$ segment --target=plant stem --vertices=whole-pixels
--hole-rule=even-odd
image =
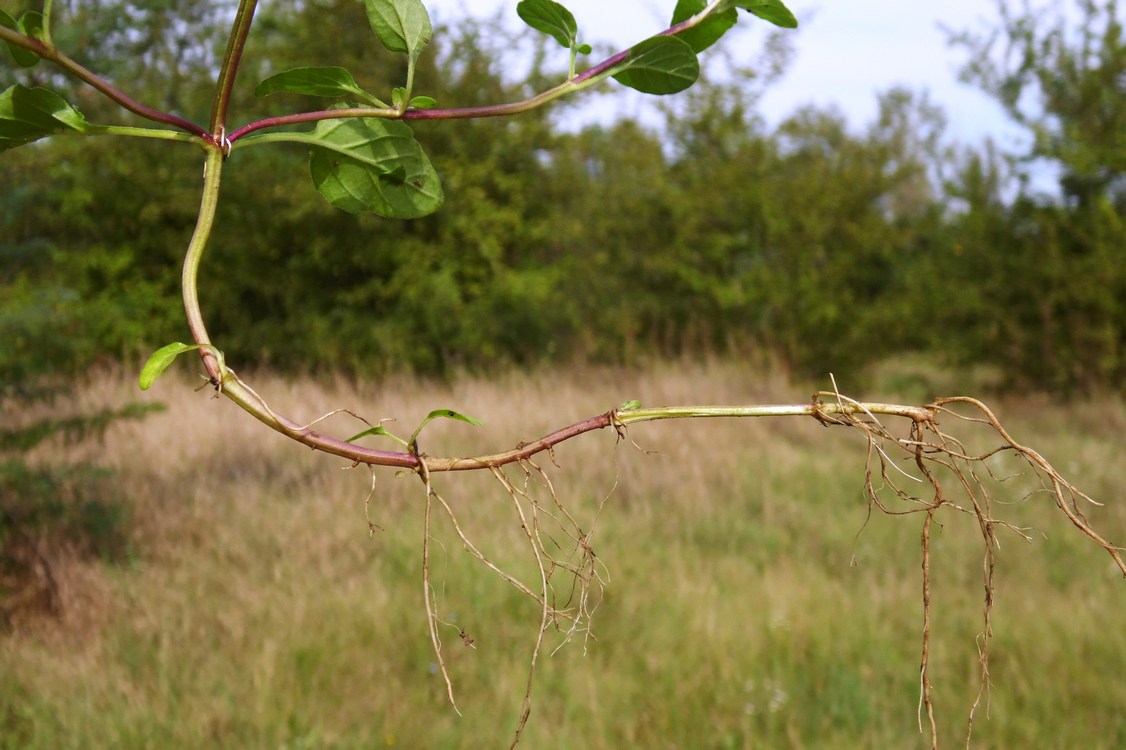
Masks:
[[[408,120],[463,119],[494,117],[521,114],[537,108],[565,95],[576,92],[598,83],[600,79],[577,84],[573,81],[568,81],[528,99],[504,104],[474,107],[443,109],[411,109],[401,113],[394,109],[363,107],[324,110],[267,118],[247,124],[233,131],[228,137],[232,143],[254,132],[262,129],[324,120],[360,117],[397,118]]]
[[[103,126],[91,125],[79,135],[112,135],[197,143],[202,146],[210,144],[210,140],[206,140],[202,136],[189,134],[183,132],[164,129],[143,128],[128,126]],[[67,135],[65,131],[58,135]]]
[[[197,284],[199,267],[211,233],[218,205],[224,153],[220,147],[212,145],[206,148],[203,194],[195,228],[186,253],[182,274],[182,293],[188,325],[195,342],[205,347],[211,345],[199,304]],[[219,385],[222,377],[216,357],[204,347],[199,351],[209,376],[214,384]]]
[[[182,276],[182,293],[188,325],[195,343],[201,345],[200,354],[210,382],[222,393],[261,422],[293,439],[317,449],[356,461],[369,464],[415,468],[419,465],[418,457],[409,454],[367,449],[314,431],[282,416],[275,414],[257,394],[243,383],[231,372],[223,368],[212,351],[213,346],[208,335],[199,303],[197,285],[199,268],[213,227],[219,199],[222,172],[225,157],[222,145],[208,142],[206,152],[203,193],[196,226],[186,252]]]
[[[0,40],[30,50],[42,58],[55,64],[71,75],[89,85],[125,109],[145,119],[169,125],[202,138],[207,138],[208,134],[203,128],[181,117],[146,106],[134,100],[104,79],[90,71],[55,48],[48,46],[41,42],[0,26]]]
[[[622,424],[667,419],[729,417],[808,416],[842,414],[850,415],[867,413],[905,417],[918,421],[925,421],[934,417],[934,412],[930,408],[881,403],[853,404],[828,403],[815,405],[811,403],[795,405],[733,406],[686,406],[623,410],[617,412],[617,421]]]
[[[521,101],[476,107],[411,109],[401,112],[377,108],[352,108],[317,111],[262,119],[240,127],[228,136],[232,143],[254,132],[262,129],[330,119],[357,117],[400,117],[406,120],[436,120],[471,119],[517,115],[542,107],[557,99],[583,90],[599,83],[611,75],[630,56],[628,49],[612,56],[575,77],[573,68],[575,51],[571,51],[571,77],[559,85]],[[714,0],[704,10],[692,17],[663,31],[659,35],[674,35],[694,27],[705,20],[719,5],[719,0]],[[408,102],[412,93],[413,80],[408,80],[407,89]],[[413,79],[413,63],[407,77]]]
[[[240,0],[220,72],[214,97],[210,122],[211,133],[216,137],[221,138],[225,127],[230,100],[242,55],[252,22],[258,0]]]
[[[43,28],[44,42],[49,47],[54,47],[51,33],[53,0],[45,0],[43,10],[44,23]]]

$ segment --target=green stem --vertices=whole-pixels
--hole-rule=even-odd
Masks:
[[[275,143],[300,143],[325,147],[325,143],[312,136],[311,132],[298,132],[285,131],[281,132],[264,133],[238,140],[235,146],[242,147]],[[398,113],[393,109],[380,110],[385,114],[377,116],[383,119],[397,119]],[[233,137],[231,142],[236,142]]]
[[[91,125],[79,135],[112,135],[185,142],[193,142],[203,146],[209,145],[210,141],[198,136],[182,132],[163,129],[144,128],[128,126],[107,126]]]
[[[314,448],[358,462],[407,468],[417,468],[419,459],[411,454],[372,450],[321,434],[273,412],[264,401],[218,360],[208,334],[200,307],[197,288],[199,268],[213,228],[219,200],[222,171],[225,157],[222,147],[217,144],[208,144],[204,170],[203,192],[196,225],[185,256],[182,278],[182,293],[187,321],[193,339],[200,347],[200,354],[210,382],[224,395],[261,422],[290,438]]]
[[[204,347],[199,351],[211,381],[218,386],[223,381],[217,358],[207,349],[211,344],[199,305],[197,282],[199,267],[213,227],[218,204],[224,155],[220,147],[208,147],[205,161],[203,194],[195,228],[186,253],[182,275],[182,293],[188,325],[195,342]]]
[[[876,414],[911,418],[917,421],[926,421],[934,417],[933,410],[923,407],[881,403],[830,403],[819,404],[736,406],[685,406],[642,409],[618,410],[616,420],[622,424],[669,419],[726,417],[754,417],[795,416]]]
[[[210,124],[211,135],[221,137],[224,130],[231,96],[243,50],[249,33],[258,0],[240,0],[220,72],[213,102]]]
[[[53,0],[45,0],[43,11],[44,22],[43,29],[44,42],[49,47],[54,48],[51,32],[51,27]]]
[[[401,109],[399,109],[400,114],[407,109],[413,96],[413,90],[417,57],[414,53],[408,57],[408,65],[404,95],[402,100]]]

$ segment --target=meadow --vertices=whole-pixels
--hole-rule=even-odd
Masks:
[[[0,643],[0,748],[507,748],[518,719],[540,608],[466,553],[443,513],[433,516],[431,566],[446,656],[461,716],[450,707],[428,635],[422,583],[423,493],[417,478],[380,470],[365,520],[370,473],[283,439],[194,383],[185,371],[141,395],[128,371],[102,371],[79,389],[75,408],[147,399],[165,402],[166,410],[64,450],[112,469],[114,490],[130,508],[125,561],[63,561],[56,570],[66,605],[60,617],[25,617]],[[920,515],[870,514],[863,492],[865,445],[858,433],[791,418],[636,424],[624,441],[609,430],[577,438],[538,461],[564,504],[591,537],[603,586],[593,589],[594,621],[590,637],[549,632],[535,678],[532,713],[522,748],[925,748],[931,740],[917,720],[922,619]],[[998,514],[1030,535],[1000,532],[988,693],[974,720],[973,748],[1126,748],[1126,587],[1108,555],[1075,530],[1037,485],[1001,457],[990,485]],[[800,403],[828,383],[795,383],[779,374],[731,361],[704,361],[629,370],[589,368],[430,382],[401,377],[377,383],[255,375],[248,380],[282,412],[307,421],[344,406],[373,421],[392,416],[405,434],[432,408],[451,407],[485,420],[484,429],[451,422],[428,426],[420,444],[429,453],[462,454],[498,451],[635,398],[647,405],[715,403]],[[1034,447],[1104,506],[1087,510],[1093,526],[1117,544],[1126,543],[1126,403],[1113,397],[1068,403],[1004,394],[989,400],[1017,440]],[[942,747],[963,747],[967,715],[978,690],[978,647],[982,621],[982,541],[974,518],[944,511],[933,533],[931,671]],[[511,499],[493,476],[478,473],[434,478],[465,531],[493,562],[535,584],[535,569]],[[962,385],[959,373],[881,375],[858,399],[920,401]],[[363,427],[341,414],[327,424],[345,437]],[[34,459],[48,462],[57,444],[38,448]]]

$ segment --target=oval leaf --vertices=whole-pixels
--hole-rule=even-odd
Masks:
[[[429,16],[421,0],[364,0],[370,24],[378,39],[389,51],[407,54],[416,59],[433,35]]]
[[[358,86],[350,72],[343,68],[334,66],[322,67],[299,67],[279,73],[264,80],[256,86],[255,95],[260,97],[282,92],[324,97],[337,97],[347,95],[358,95],[369,101],[375,101],[374,97]]]
[[[644,93],[661,95],[677,93],[689,87],[697,80],[699,73],[699,62],[689,44],[674,36],[657,36],[646,40],[631,48],[622,68],[612,77],[622,84]]]
[[[552,0],[522,0],[517,6],[517,14],[527,25],[543,33],[550,35],[562,46],[569,49],[575,44],[577,33],[577,23],[572,13],[562,5]]]
[[[187,351],[199,349],[199,345],[187,345],[176,341],[159,349],[151,356],[142,369],[139,379],[140,390],[148,390],[173,361],[181,354]]]
[[[314,146],[310,159],[310,169],[316,189],[334,206],[353,213],[372,212],[388,218],[417,218],[434,212],[441,206],[443,199],[441,184],[437,174],[407,125],[401,122],[370,118],[352,118],[321,121],[315,130],[299,139]]]
[[[737,23],[737,11],[733,7],[718,12],[714,12],[703,21],[691,28],[677,34],[677,37],[687,42],[694,52],[699,53],[712,45]],[[708,3],[704,0],[678,0],[670,25],[680,24],[704,10]]]
[[[798,21],[791,11],[779,0],[735,0],[734,5],[744,9],[751,13],[780,27],[787,28],[794,28],[798,27]]]
[[[29,88],[16,84],[0,94],[0,151],[26,144],[52,134],[69,130],[82,132],[88,129],[88,123],[79,111],[52,91],[41,88]]]

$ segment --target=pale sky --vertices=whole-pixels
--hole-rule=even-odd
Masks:
[[[973,88],[957,81],[956,68],[964,58],[963,51],[947,47],[940,23],[955,29],[980,29],[997,17],[991,0],[947,0],[937,3],[908,0],[787,0],[787,4],[801,20],[795,35],[796,56],[790,70],[767,94],[761,105],[768,123],[775,124],[803,104],[836,105],[846,114],[853,129],[859,129],[875,119],[877,93],[898,84],[929,90],[932,102],[942,106],[949,120],[948,136],[967,144],[978,144],[988,135],[1004,146],[1012,146],[1020,131],[1008,124],[998,106]],[[623,49],[665,27],[676,0],[562,0],[576,17],[582,40],[610,42]],[[435,21],[451,21],[464,14],[484,18],[501,6],[513,29],[523,27],[515,11],[517,0],[424,0]],[[773,27],[740,11],[738,45],[746,47],[750,59],[761,45],[762,30]],[[600,97],[599,109],[587,114],[592,119],[605,119],[613,98]],[[625,99],[617,105],[635,115],[638,105]],[[701,57],[707,65],[707,51]]]

